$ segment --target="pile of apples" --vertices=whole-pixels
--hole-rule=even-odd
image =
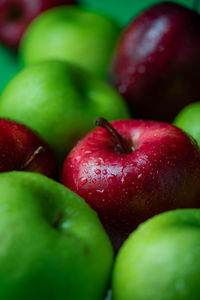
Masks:
[[[4,53],[11,51],[17,58],[20,68],[0,93],[0,254],[0,300],[42,299],[55,300],[102,300],[106,299],[121,300],[198,300],[200,291],[200,102],[199,74],[200,66],[200,16],[196,11],[172,2],[162,2],[148,8],[130,22],[126,28],[120,28],[117,21],[81,6],[74,0],[0,0],[0,43]]]

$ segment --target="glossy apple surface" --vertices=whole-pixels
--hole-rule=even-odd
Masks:
[[[60,300],[68,299],[72,300],[102,300],[106,292],[113,259],[113,254],[110,242],[94,211],[79,197],[60,184],[40,174],[25,172],[6,172],[0,174],[0,191],[1,195],[0,212],[0,237],[1,241],[0,254],[0,262],[1,266],[0,275],[0,298],[6,300],[15,300],[26,299],[35,300],[39,299]]]
[[[111,87],[93,75],[66,62],[58,61],[49,61],[32,65],[27,67],[14,77],[4,90],[0,102],[0,116],[16,120],[28,126],[40,134],[52,147],[57,155],[57,158],[62,162],[73,145],[91,129],[94,127],[94,119],[103,114],[110,120],[123,118],[127,118],[129,115],[125,102]]]
[[[60,59],[74,63],[99,76],[105,77],[120,30],[118,24],[109,18],[104,16],[79,7],[59,7],[46,12],[36,19],[27,30],[22,40],[20,48],[20,55],[23,61],[26,65],[32,63],[49,59]]]
[[[200,207],[200,153],[197,144],[192,140],[182,131],[176,127],[170,124],[151,121],[135,120],[123,120],[110,123],[132,148],[132,153],[128,154],[119,154],[118,147],[110,134],[105,128],[97,128],[77,143],[66,159],[63,167],[62,182],[69,188],[85,199],[98,214],[109,234],[115,247],[118,248],[121,243],[128,235],[140,223],[154,215],[164,211],[178,208],[193,207]]]
[[[41,173],[49,177],[56,177],[58,169],[56,158],[53,151],[48,144],[41,139],[37,134],[27,127],[19,123],[6,119],[0,118],[0,172],[3,172],[13,170],[23,170]],[[30,162],[30,160],[36,150],[42,146],[44,150]]]
[[[200,291],[199,281],[200,273],[200,258],[199,254],[200,244],[200,209],[185,209],[183,210],[176,210],[161,214],[149,220],[143,224],[134,232],[129,237],[120,250],[115,263],[112,281],[113,293],[113,300],[144,300],[149,299],[164,300],[198,300]]]
[[[1,0],[0,3],[0,42],[6,46],[15,50],[17,50],[20,41],[24,32],[27,28],[33,19],[44,11],[54,7],[62,5],[75,4],[75,0]]]
[[[145,11],[135,19],[125,30],[122,34],[119,40],[114,59],[111,74],[111,81],[128,102],[134,117],[163,121],[172,121],[179,111],[186,105],[191,102],[197,101],[200,97],[199,80],[200,58],[200,16],[194,11],[174,3],[168,2],[160,3]]]

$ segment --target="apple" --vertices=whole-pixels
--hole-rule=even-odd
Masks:
[[[0,3],[0,42],[6,46],[14,50],[17,50],[20,41],[24,32],[27,28],[33,19],[44,11],[56,6],[62,5],[75,4],[75,0],[33,0],[35,1],[29,0],[1,0]]]
[[[7,50],[7,49],[0,44],[0,66],[1,64],[0,73],[0,96],[2,91],[15,74],[18,72],[19,68],[17,59],[16,55],[13,54],[12,51]]]
[[[58,159],[62,163],[68,152],[77,141],[93,128],[93,120],[99,116],[99,114],[103,114],[111,120],[130,117],[125,102],[121,98],[112,88],[95,76],[66,62],[60,61],[48,61],[32,65],[27,67],[14,77],[12,81],[7,86],[3,92],[0,101],[0,116],[12,119],[20,122],[28,126],[40,134],[54,149]]]
[[[130,107],[134,117],[164,121],[172,121],[177,114],[183,107],[191,102],[195,101],[200,97],[199,80],[200,58],[200,16],[194,11],[175,3],[165,2],[156,5],[146,10],[140,15],[124,30],[118,43],[112,66],[110,75],[112,83],[126,100]]]
[[[109,18],[79,7],[58,7],[46,12],[33,21],[33,22],[27,30],[22,40],[20,48],[20,57],[25,65],[49,59],[60,59],[69,61],[84,68],[97,75],[104,77],[107,71],[111,58],[120,30],[118,24]]]
[[[0,192],[1,196],[0,209],[0,238],[1,242],[0,253],[0,262],[1,266],[0,275],[0,298],[6,300],[18,300],[25,299],[36,300],[40,299],[59,300],[67,299],[72,300],[102,300],[106,292],[113,259],[113,251],[109,240],[94,211],[82,199],[62,185],[40,174],[25,172],[13,172],[0,173]]]
[[[123,241],[140,223],[153,216],[161,212],[178,208],[196,207],[200,207],[200,152],[198,146],[181,130],[171,124],[153,121],[135,120],[122,120],[113,122],[110,124],[103,118],[97,119],[97,125],[104,127],[95,129],[81,140],[77,144],[71,151],[65,160],[62,173],[62,180],[63,184],[84,198],[87,202],[98,214],[102,222],[110,236],[116,250],[117,250]]]
[[[198,143],[199,147],[200,145],[200,102],[195,102],[188,105],[181,110],[175,118],[174,123],[177,126],[188,133],[189,134],[194,138],[195,138]]]
[[[9,120],[0,118],[0,172],[3,172],[13,170],[24,170],[41,173],[47,176],[55,178],[57,175],[57,162],[53,151],[46,142],[41,139],[37,134],[27,127],[19,123]]]
[[[119,252],[115,263],[112,280],[113,296],[113,300],[144,300],[149,299],[164,300],[186,300],[190,299],[195,300],[199,300],[200,287],[199,283],[200,273],[200,258],[199,254],[200,244],[200,209],[181,209],[163,213],[147,221],[143,224],[134,232],[130,236],[125,242]]]

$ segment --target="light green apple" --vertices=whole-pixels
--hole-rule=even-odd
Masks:
[[[28,126],[40,134],[52,147],[55,151],[59,160],[62,162],[67,153],[76,142],[94,126],[95,119],[102,115],[110,120],[128,118],[129,114],[124,100],[108,85],[94,75],[78,68],[66,62],[58,61],[48,61],[26,67],[8,84],[0,99],[0,117],[4,117],[16,120]]]
[[[199,146],[200,146],[200,102],[195,102],[188,105],[181,110],[176,117],[174,121],[174,125],[175,125],[183,130],[190,135],[197,141]]]
[[[95,212],[77,195],[60,184],[40,174],[25,172],[9,172],[0,174],[0,192],[1,196],[0,207],[0,239],[1,243],[0,252],[0,300],[20,300],[24,299],[35,300],[43,299],[54,300],[102,300],[106,292],[113,259],[113,251],[109,240]]]
[[[108,68],[115,45],[120,32],[120,29],[117,23],[107,17],[91,12],[79,7],[67,6],[54,8],[45,12],[35,19],[31,25],[28,28],[22,40],[20,48],[20,54],[22,61],[26,64],[34,63],[40,61],[50,59],[60,59],[72,62],[100,76],[105,76]]]
[[[130,236],[125,242],[120,250],[115,263],[112,282],[113,294],[113,300],[145,300],[149,299],[154,300],[199,300],[200,290],[200,286],[199,282],[200,276],[200,209],[182,209],[160,214],[144,223],[134,232]]]

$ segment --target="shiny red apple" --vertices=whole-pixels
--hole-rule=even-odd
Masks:
[[[84,198],[97,213],[108,232],[116,250],[125,238],[143,221],[161,212],[178,208],[195,207],[200,207],[200,152],[196,143],[182,131],[176,127],[170,124],[152,121],[134,120],[124,120],[112,122],[112,127],[105,120],[100,118],[97,123],[106,128],[97,128],[85,137],[72,149],[63,166],[62,180],[63,184]]]
[[[23,170],[41,173],[49,177],[55,178],[57,174],[57,162],[53,151],[48,144],[41,139],[37,134],[27,127],[19,123],[6,119],[0,119],[0,172],[8,171],[13,170]]]
[[[148,9],[140,15],[126,28],[122,34],[118,44],[113,62],[111,73],[111,81],[127,101],[132,111],[133,117],[163,121],[172,121],[178,112],[187,104],[200,99],[199,77],[200,63],[200,15],[194,11],[177,4],[170,2],[163,2]]]
[[[22,36],[24,32],[32,20],[38,15],[44,11],[54,7],[62,5],[75,4],[77,0],[0,0],[0,42],[6,46],[13,49],[17,49]]]

